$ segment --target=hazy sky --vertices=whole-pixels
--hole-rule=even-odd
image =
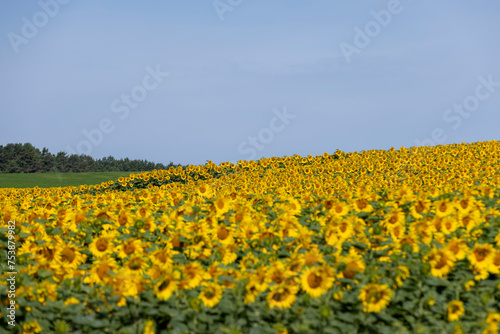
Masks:
[[[46,147],[52,152],[84,153],[99,158],[111,155],[117,158],[145,159],[161,163],[204,164],[208,159],[217,162],[257,159],[263,156],[317,155],[341,149],[345,152],[453,143],[500,140],[500,1],[428,0],[357,1],[306,0],[126,1],[43,0],[39,1],[3,1],[0,16],[0,145],[29,142],[40,149]]]

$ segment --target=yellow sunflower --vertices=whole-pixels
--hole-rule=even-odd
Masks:
[[[458,225],[458,221],[456,217],[444,217],[441,223],[441,231],[445,234],[450,234],[454,232],[459,227]]]
[[[492,261],[492,265],[488,268],[490,268],[489,271],[494,274],[500,274],[500,250],[497,250]]]
[[[135,275],[142,276],[144,273],[149,267],[150,266],[147,259],[141,255],[136,255],[131,257],[130,257],[123,267],[129,275]]]
[[[493,269],[493,261],[495,257],[495,250],[493,246],[489,244],[475,244],[475,245],[468,255],[468,259],[472,265],[479,270],[483,269],[488,270]]]
[[[218,304],[222,297],[223,291],[222,287],[216,283],[214,282],[210,282],[205,285],[205,286],[200,293],[199,296],[205,306],[211,308]]]
[[[435,211],[435,215],[438,217],[445,217],[450,215],[454,213],[455,211],[455,207],[452,203],[447,200],[439,200],[433,203],[433,204]]]
[[[353,200],[352,208],[356,211],[358,212],[362,212],[366,213],[367,212],[371,212],[374,210],[371,204],[369,204],[369,199],[367,198],[362,197]]]
[[[460,214],[464,215],[470,212],[474,207],[476,202],[475,198],[471,196],[471,197],[462,198],[458,198],[454,200],[454,203],[453,203],[458,210]]]
[[[363,287],[358,298],[362,301],[363,305],[363,312],[371,312],[378,313],[387,307],[393,294],[392,290],[390,290],[387,284],[378,284],[369,284]]]
[[[403,209],[396,207],[398,208],[395,208],[390,212],[388,214],[384,215],[385,219],[381,222],[381,225],[387,229],[390,230],[398,226],[404,226],[406,217],[406,215]]]
[[[348,214],[350,209],[349,205],[346,202],[338,200],[334,200],[332,204],[330,209],[329,210],[329,215],[333,216],[334,217],[342,217]]]
[[[447,246],[446,246],[448,250],[452,252],[454,256],[457,260],[461,260],[465,258],[467,256],[467,252],[468,248],[465,240],[464,239],[455,237],[455,238],[450,239]]]
[[[433,248],[431,252],[424,257],[424,261],[428,262],[431,266],[431,275],[435,276],[440,278],[447,275],[451,271],[454,266],[455,258],[452,252],[445,248],[439,249]]]
[[[143,334],[154,334],[156,333],[155,328],[155,322],[152,320],[148,320],[145,322]]]
[[[178,251],[173,250],[173,248],[172,244],[168,243],[167,243],[165,247],[161,249],[157,249],[149,256],[153,263],[158,266],[161,267],[168,267],[173,263],[172,256],[179,253]]]
[[[232,204],[230,199],[228,198],[219,198],[214,202],[215,212],[215,216],[217,217],[221,217],[227,212],[231,209]]]
[[[270,284],[274,283],[275,284],[283,284],[288,277],[292,276],[292,272],[288,270],[285,266],[283,262],[279,261],[275,261],[270,267],[267,272],[267,282]]]
[[[199,262],[193,262],[183,266],[182,271],[184,279],[181,284],[182,288],[194,288],[198,286],[201,282],[204,276],[204,272],[203,268]]]
[[[234,243],[233,233],[231,229],[227,226],[223,224],[219,224],[216,231],[217,240],[223,245],[229,245]]]
[[[139,255],[143,253],[142,241],[138,239],[130,238],[125,241],[121,244],[116,247],[116,253],[117,251],[119,257],[123,259],[131,255]]]
[[[121,268],[113,278],[112,281],[113,290],[113,294],[122,296],[127,297],[136,297],[139,292],[138,286],[139,288],[141,278],[137,275],[131,275],[129,271],[125,268]]]
[[[114,258],[106,256],[98,259],[95,262],[91,267],[89,275],[84,278],[84,283],[87,283],[91,285],[96,284],[94,283],[108,284],[111,280],[113,276],[112,273],[117,267],[117,264]]]
[[[36,320],[34,320],[32,321],[23,323],[23,330],[22,332],[26,334],[31,334],[38,333],[42,332],[43,329],[40,325]]]
[[[464,306],[462,301],[454,300],[456,301],[451,301],[448,305],[447,309],[448,315],[448,320],[451,321],[455,321],[459,319],[465,312]]]
[[[487,334],[497,334],[499,329],[500,321],[500,313],[489,313],[486,319],[487,327],[485,331],[482,333]]]
[[[350,248],[348,256],[340,256],[340,261],[346,265],[346,268],[339,273],[339,278],[347,278],[351,279],[359,272],[363,272],[366,266],[361,254],[359,254],[352,248]]]
[[[178,281],[180,277],[179,271],[169,271],[166,275],[157,282],[154,287],[154,292],[156,297],[161,300],[168,300],[171,296],[173,292],[177,290],[178,285]]]
[[[408,267],[404,266],[398,266],[398,272],[395,279],[398,287],[402,286],[404,280],[410,276],[410,273]]]
[[[104,233],[102,235],[94,239],[90,245],[89,244],[89,249],[94,256],[98,258],[101,258],[108,254],[111,254],[114,250],[114,245],[112,242],[114,236],[110,234]]]
[[[283,286],[275,285],[269,292],[267,298],[268,303],[271,308],[277,307],[280,308],[289,308],[294,303],[296,299],[296,295],[300,287],[295,285],[289,285]]]
[[[328,268],[325,266],[323,267],[306,267],[301,276],[300,275],[302,289],[312,297],[319,297],[330,289],[333,285],[334,281],[333,272],[333,268]]]
[[[206,198],[210,198],[212,196],[213,192],[212,188],[209,186],[205,184],[201,184],[196,188],[198,195],[202,196]]]
[[[63,247],[60,253],[60,257],[59,264],[61,267],[75,269],[81,264],[85,262],[87,258],[87,256],[79,252],[79,248],[74,243],[70,242]]]
[[[246,291],[244,299],[244,303],[247,304],[253,303],[258,295],[262,292],[265,291],[265,287],[257,282],[252,280],[246,284],[245,289]]]

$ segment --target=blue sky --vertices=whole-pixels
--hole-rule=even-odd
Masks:
[[[359,1],[295,0],[139,1],[117,0],[109,1],[43,0],[39,1],[10,1],[3,4],[0,17],[0,145],[29,142],[39,148],[46,147],[51,151],[88,154],[96,158],[112,155],[117,158],[145,159],[161,163],[204,164],[208,159],[217,162],[257,159],[263,157],[333,153],[337,148],[346,152],[453,143],[499,140],[500,108],[500,63],[499,22],[500,1]]]

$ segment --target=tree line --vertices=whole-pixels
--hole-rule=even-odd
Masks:
[[[171,162],[167,165],[152,162],[145,160],[116,159],[111,156],[105,157],[97,160],[87,155],[81,155],[73,154],[69,155],[65,152],[59,152],[55,154],[50,153],[45,147],[41,150],[28,143],[23,144],[19,143],[10,143],[4,146],[0,144],[0,173],[27,173],[50,172],[110,172],[117,171],[121,172],[146,171],[151,171],[155,169],[167,169],[172,166],[178,167]]]

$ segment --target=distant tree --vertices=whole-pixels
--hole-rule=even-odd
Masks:
[[[22,172],[22,168],[19,166],[18,165],[16,160],[12,160],[8,161],[4,168],[5,173],[20,173]]]
[[[42,163],[41,172],[47,172],[51,171],[54,166],[54,156],[49,152],[47,148],[44,147],[42,150],[41,155],[41,159]]]
[[[171,166],[181,166],[175,165],[171,162],[166,166],[160,163],[156,163],[145,160],[132,160],[128,158],[120,159],[116,159],[110,156],[95,160],[91,156],[85,155],[69,155],[65,152],[59,152],[55,155],[50,153],[48,149],[44,147],[41,151],[29,143],[22,144],[18,143],[10,143],[4,146],[0,145],[0,173],[23,173],[46,172],[91,172],[124,171],[128,172],[139,171],[150,171],[156,169],[167,169]]]
[[[68,158],[67,153],[61,151],[56,154],[54,161],[54,168],[60,172],[68,172]]]

